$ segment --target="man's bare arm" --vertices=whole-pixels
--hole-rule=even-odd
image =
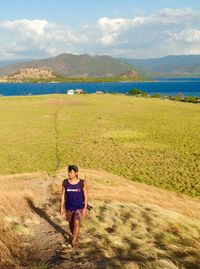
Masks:
[[[62,215],[64,211],[65,196],[65,189],[63,185],[62,186],[61,198],[60,209],[60,214]]]
[[[83,216],[87,215],[86,214],[86,211],[88,203],[88,188],[86,182],[84,182],[83,193],[84,191],[84,203]]]

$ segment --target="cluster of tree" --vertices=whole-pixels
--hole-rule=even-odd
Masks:
[[[173,95],[170,99],[172,100],[186,102],[197,103],[199,102],[199,98],[198,98],[194,96],[186,96],[186,97],[181,93],[179,94],[178,94],[174,96]]]
[[[149,96],[147,92],[141,90],[136,88],[133,89],[128,92],[129,95],[141,96],[145,97]]]
[[[167,96],[163,97],[160,93],[156,93],[152,95],[150,95],[146,92],[136,88],[134,88],[128,92],[128,95],[140,96],[145,97],[158,98],[162,98],[172,100],[185,102],[198,103],[200,102],[200,98],[192,96],[185,96],[181,93],[174,96]]]
[[[160,98],[161,98],[161,94],[157,93],[156,93],[152,95],[150,95],[146,92],[136,88],[133,89],[128,92],[128,95],[140,96],[145,97]]]

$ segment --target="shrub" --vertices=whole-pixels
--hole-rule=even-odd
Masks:
[[[161,94],[160,93],[156,93],[151,96],[153,98],[161,98]]]
[[[197,102],[196,98],[193,96],[187,96],[189,97],[185,97],[184,101],[186,102],[190,102],[195,103]]]
[[[148,93],[144,92],[142,94],[143,97],[147,97],[148,95]]]
[[[182,93],[180,93],[176,95],[171,98],[172,100],[179,101],[183,101],[185,97],[184,96]]]
[[[141,94],[144,92],[139,89],[135,88],[131,90],[130,89],[129,94],[135,95],[140,94]]]

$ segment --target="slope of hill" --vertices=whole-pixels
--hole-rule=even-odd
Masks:
[[[0,68],[0,76],[10,76],[14,74],[19,73],[21,69],[35,68],[40,69],[46,69],[51,70],[54,74],[58,76],[75,78],[80,77],[84,78],[85,77],[109,77],[116,76],[120,74],[134,69],[134,67],[128,64],[108,56],[90,56],[86,54],[84,55],[74,55],[65,53],[57,56],[53,58],[38,60],[30,62],[18,63],[4,67]]]
[[[160,58],[146,59],[135,59],[121,58],[119,59],[138,68],[146,74],[150,75],[154,77],[165,76],[171,77],[175,76],[179,77],[183,76],[184,77],[191,77],[195,76],[196,77],[200,76],[200,55],[179,55],[175,56],[168,56]]]
[[[200,259],[200,225],[199,142],[199,106],[177,102],[117,95],[55,95],[1,98],[0,115],[1,132],[0,137],[0,173],[0,261],[0,268],[5,269],[79,269],[114,269],[199,269]],[[83,221],[79,240],[80,248],[70,249],[70,236],[65,217],[59,215],[60,194],[61,184],[66,175],[66,163],[76,163],[81,167],[79,176],[87,181],[89,188],[89,202],[93,207],[89,218]],[[130,181],[137,180],[172,190],[171,192],[137,182]],[[188,193],[198,197],[194,198],[173,191]],[[40,171],[35,174],[30,171]]]
[[[138,71],[134,71],[132,70],[130,71],[129,71],[119,75],[119,77],[123,80],[131,81],[144,80],[144,75],[143,78],[141,74],[140,76]]]
[[[38,80],[47,79],[56,79],[56,77],[51,70],[40,68],[41,69],[35,68],[25,68],[18,71],[20,72],[9,77],[10,80],[15,81],[21,81],[31,79],[40,79]]]
[[[200,232],[200,221],[199,217],[200,201],[195,199],[165,191],[161,191],[155,187],[148,186],[144,184],[131,182],[123,178],[101,170],[80,169],[80,177],[86,179],[88,184],[90,197],[89,201],[93,208],[89,215],[82,224],[79,240],[79,246],[72,250],[70,244],[70,236],[65,217],[59,215],[60,193],[60,187],[64,178],[66,178],[66,170],[59,170],[51,175],[44,173],[22,174],[0,177],[0,200],[1,204],[0,211],[2,217],[0,223],[1,227],[0,232],[0,265],[2,269],[15,268],[25,269],[31,268],[56,269],[79,268],[86,269],[90,268],[105,269],[113,268],[124,269],[199,269],[200,246],[199,242]]]

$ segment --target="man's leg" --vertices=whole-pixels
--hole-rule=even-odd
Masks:
[[[74,228],[74,214],[73,214],[69,223],[69,227],[71,232],[71,234],[73,234]]]
[[[74,213],[72,211],[68,210],[66,210],[66,220],[68,221],[70,232],[71,230],[71,234],[73,234],[74,226]]]
[[[77,241],[80,228],[80,220],[78,219],[74,219],[74,226],[73,233],[72,246],[74,247],[75,246]]]

